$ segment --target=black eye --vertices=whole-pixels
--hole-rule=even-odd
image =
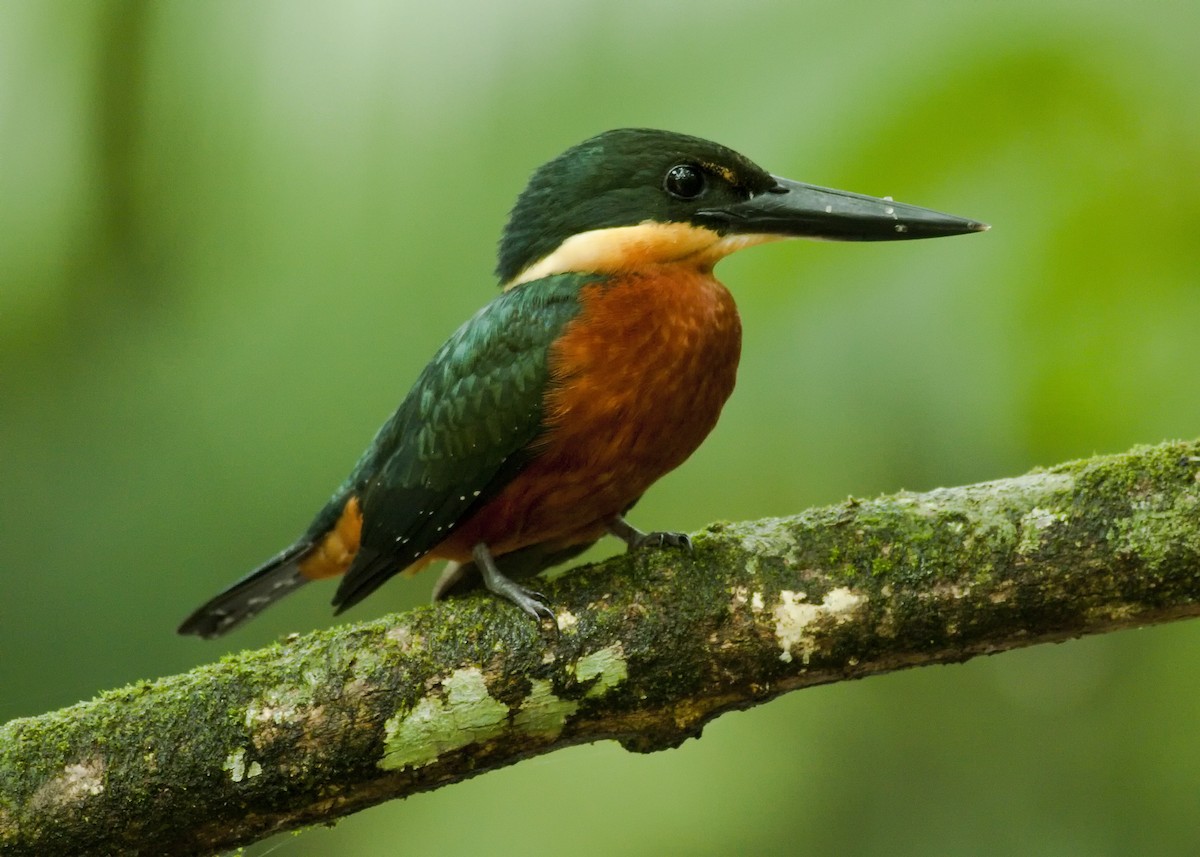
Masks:
[[[701,196],[706,189],[706,179],[703,171],[696,167],[688,164],[679,164],[669,169],[664,179],[664,188],[668,193],[677,198],[687,200],[695,199]]]

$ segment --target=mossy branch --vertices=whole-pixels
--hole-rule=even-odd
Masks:
[[[0,852],[10,855],[208,854],[288,829],[333,819],[385,800],[440,786],[537,754],[583,742],[614,738],[637,752],[676,746],[721,712],[751,706],[796,688],[1200,614],[1200,443],[1165,444],[974,486],[848,502],[787,518],[713,527],[695,537],[695,553],[645,551],[574,571],[544,589],[558,609],[559,637],[548,637],[511,606],[487,597],[466,598],[373,622],[300,636],[176,676],[108,692],[90,702],[0,727]]]

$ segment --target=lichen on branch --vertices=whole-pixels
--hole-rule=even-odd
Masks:
[[[1200,444],[1189,442],[1141,448],[983,484],[840,503],[786,518],[712,526],[694,537],[695,551],[642,551],[572,571],[543,588],[557,609],[559,632],[551,635],[505,603],[481,594],[369,622],[298,636],[179,675],[111,691],[87,703],[0,726],[0,850],[6,855],[210,854],[306,824],[325,822],[385,800],[445,785],[558,747],[611,738],[638,752],[675,746],[723,711],[759,704],[789,690],[911,666],[963,660],[977,654],[1200,614]]]

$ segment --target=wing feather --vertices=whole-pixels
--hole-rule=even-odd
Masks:
[[[542,399],[549,381],[548,349],[578,311],[580,288],[603,278],[568,273],[525,284],[500,295],[454,333],[424,370],[395,414],[383,427],[339,493],[357,493],[363,508],[362,544],[333,601],[340,611],[359,601],[400,570],[414,562],[445,539],[452,528],[503,489],[528,461],[529,447],[543,431]]]

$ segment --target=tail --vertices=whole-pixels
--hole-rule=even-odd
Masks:
[[[180,635],[196,635],[206,639],[219,637],[252,618],[272,604],[308,581],[300,572],[299,563],[313,550],[313,544],[306,540],[301,540],[262,565],[211,599],[191,614],[177,629]]]

